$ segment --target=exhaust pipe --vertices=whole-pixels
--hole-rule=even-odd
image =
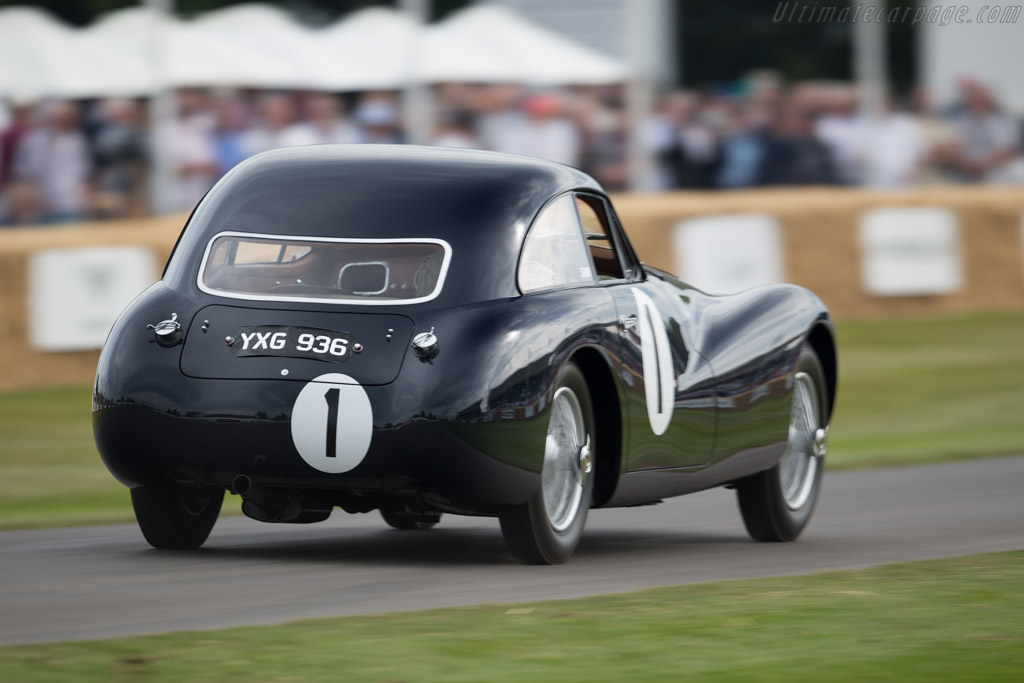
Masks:
[[[248,475],[241,474],[234,477],[231,484],[232,491],[240,496],[243,501],[242,510],[245,515],[260,521],[275,521],[287,504],[287,500],[282,498],[269,496],[265,491],[257,486]]]
[[[239,474],[232,479],[231,490],[242,498],[242,511],[246,516],[261,522],[276,523],[307,523],[321,521],[329,516],[331,509],[307,509],[302,507],[300,503],[287,497],[269,494],[255,484],[249,475]]]
[[[232,481],[232,488],[233,492],[241,496],[243,501],[251,503],[264,508],[271,499],[261,488],[257,487],[249,475],[237,475]]]
[[[252,489],[253,483],[250,476],[241,474],[234,477],[231,483],[232,492],[244,496]]]

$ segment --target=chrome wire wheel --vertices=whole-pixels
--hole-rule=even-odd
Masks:
[[[571,526],[579,513],[587,480],[593,468],[590,440],[585,427],[581,405],[573,389],[562,387],[556,391],[552,402],[551,413],[545,445],[544,461],[542,468],[542,487],[545,511],[549,522],[555,531],[562,532]]]
[[[779,461],[778,472],[784,501],[789,510],[798,510],[805,505],[813,492],[825,452],[826,430],[821,428],[820,405],[816,386],[809,374],[799,371],[795,376],[795,382],[787,448]]]
[[[537,442],[538,486],[527,501],[498,510],[502,534],[513,555],[521,561],[531,564],[555,564],[563,562],[570,557],[581,540],[592,499],[596,476],[596,460],[600,446],[590,391],[586,379],[578,365],[570,360],[565,363],[558,373],[553,393],[542,423],[538,421],[536,428],[543,429],[543,446]]]
[[[741,479],[736,486],[737,500],[745,527],[754,540],[762,542],[788,542],[798,538],[809,522],[820,494],[826,451],[827,425],[830,413],[830,392],[824,369],[812,346],[805,342],[797,358],[790,388],[791,403],[787,442],[779,460],[774,467]]]

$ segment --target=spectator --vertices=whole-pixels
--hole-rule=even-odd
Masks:
[[[581,168],[592,175],[607,189],[624,189],[629,184],[627,161],[625,118],[620,103],[614,100],[611,92],[603,95],[585,95],[580,97],[575,108],[576,124],[582,132],[582,157]]]
[[[934,108],[930,92],[922,86],[918,86],[914,91],[912,98],[913,117],[919,133],[924,142],[926,154],[921,163],[916,181],[923,184],[935,184],[952,182],[954,167],[959,151],[959,143],[956,132],[948,120],[938,114]]]
[[[214,155],[220,177],[246,158],[244,143],[247,119],[245,108],[240,98],[232,94],[224,94],[215,102],[215,124],[213,136],[214,144]]]
[[[21,215],[23,211],[19,201],[19,192],[24,193],[25,188],[16,186],[14,174],[14,165],[20,145],[30,130],[34,104],[30,98],[19,97],[12,100],[8,122],[0,132],[0,224],[21,222],[25,217]]]
[[[919,127],[910,115],[895,110],[890,102],[885,102],[884,110],[874,117],[862,121],[863,131],[860,135],[863,161],[862,184],[878,187],[903,187],[915,182],[928,153],[926,142]]]
[[[400,130],[398,112],[393,98],[385,93],[369,93],[361,99],[355,111],[355,118],[362,131],[362,141],[367,143],[386,144],[397,144],[403,142],[403,137]]]
[[[674,187],[693,189],[711,189],[714,185],[717,172],[721,160],[719,142],[714,131],[705,121],[702,115],[701,100],[691,93],[677,93],[670,98],[669,108],[671,120],[675,122],[674,138],[661,159],[670,171]]]
[[[294,124],[294,110],[290,99],[287,95],[279,93],[264,94],[260,102],[260,115],[259,124],[244,135],[242,143],[244,153],[249,156],[277,148],[300,145],[313,144],[319,141],[309,128]]]
[[[464,83],[447,82],[436,85],[434,89],[434,98],[438,113],[438,118],[442,119],[456,112],[472,112],[476,110],[476,104],[480,101],[481,86]]]
[[[994,183],[1009,182],[1024,182],[1024,175],[1021,168],[1020,149],[1021,141],[1018,123],[1000,110],[991,94],[985,86],[975,81],[966,80],[961,83],[961,98],[959,111],[954,115],[952,122],[960,141],[956,164],[963,177],[970,181]]]
[[[716,180],[716,186],[725,189],[735,189],[751,187],[757,184],[765,153],[765,132],[761,124],[761,118],[753,110],[738,105],[731,111],[731,115],[726,125],[726,133],[722,141],[721,154],[722,159]]]
[[[321,93],[313,94],[308,102],[309,122],[304,124],[300,124],[301,135],[305,135],[317,143],[351,144],[361,142],[361,136],[357,127],[345,118],[343,105],[339,98],[333,95]]]
[[[142,129],[138,105],[130,100],[112,100],[101,102],[101,123],[93,142],[93,156],[95,164],[94,185],[94,213],[100,217],[123,217],[131,215],[139,215],[144,212],[148,145],[146,131]]]
[[[480,148],[480,142],[476,135],[473,124],[473,118],[471,113],[465,110],[450,110],[443,115],[436,135],[431,144],[442,147],[465,148]]]
[[[41,125],[30,130],[18,146],[14,161],[14,176],[16,182],[24,183],[24,209],[28,218],[37,218],[50,223],[60,223],[84,219],[87,214],[89,203],[88,181],[91,169],[88,147],[80,126],[80,112],[77,104],[70,101],[54,101],[44,107]]]
[[[672,102],[672,96],[659,98],[652,115],[644,122],[642,141],[647,151],[656,162],[653,178],[643,180],[647,189],[666,190],[674,188],[676,177],[671,152],[676,144],[676,131],[678,122]]]
[[[765,141],[764,155],[760,171],[760,183],[766,185],[819,185],[834,184],[836,180],[833,164],[828,149],[814,136],[809,113],[788,104],[779,113]]]
[[[564,115],[562,101],[553,94],[538,94],[530,97],[524,103],[526,118],[506,131],[501,140],[501,151],[546,159],[573,166],[578,166],[580,162],[580,134],[575,124]]]
[[[525,123],[526,115],[519,105],[522,98],[522,87],[514,84],[486,85],[478,91],[475,100],[475,113],[477,117],[477,129],[483,147],[495,151],[506,151],[506,147],[511,143],[506,142],[509,132],[519,130]]]
[[[176,156],[176,165],[178,180],[178,206],[183,209],[190,209],[198,203],[216,180],[220,171],[215,154],[213,135],[213,124],[206,97],[197,91],[188,90],[178,94],[178,117],[173,146]]]
[[[864,164],[863,153],[863,126],[858,114],[856,92],[853,86],[842,86],[823,93],[823,113],[814,124],[814,134],[828,149],[835,163],[835,170],[838,182],[849,185],[859,184],[863,179]]]

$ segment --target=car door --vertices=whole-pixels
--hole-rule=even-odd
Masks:
[[[613,297],[619,324],[618,355],[621,360],[620,377],[626,396],[624,411],[627,449],[623,454],[624,471],[631,471],[702,465],[710,458],[714,444],[716,420],[715,383],[710,367],[692,344],[693,311],[691,291],[674,278],[666,279],[657,271],[646,272],[637,259],[607,199],[597,194],[577,192],[576,207],[585,235],[599,286],[606,286]]]

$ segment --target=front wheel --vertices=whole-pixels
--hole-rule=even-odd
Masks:
[[[809,521],[819,495],[826,451],[828,400],[827,386],[821,364],[810,345],[805,345],[801,351],[794,374],[793,402],[791,412],[788,441],[785,451],[775,467],[742,480],[736,485],[737,498],[742,517],[749,534],[754,540],[767,542],[792,541],[798,537]]]
[[[578,366],[569,361],[561,370],[551,404],[541,476],[541,485],[531,499],[522,505],[501,512],[499,516],[503,535],[510,550],[521,561],[531,564],[554,564],[564,562],[573,552],[581,539],[592,496],[594,481],[594,455],[596,448],[592,403],[585,379]]]
[[[147,542],[156,549],[192,549],[200,547],[204,543],[217,520],[224,496],[224,489],[203,489],[187,490],[141,486],[130,491],[133,508],[140,528]]]

